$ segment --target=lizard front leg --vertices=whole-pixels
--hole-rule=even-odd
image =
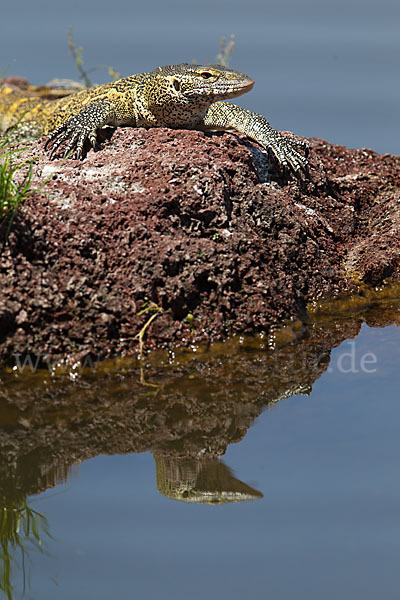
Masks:
[[[298,150],[307,150],[307,146],[304,142],[295,140],[283,135],[279,132],[273,129],[265,117],[227,102],[214,102],[206,112],[200,125],[200,129],[235,130],[244,134],[259,143],[265,148],[271,150],[280,163],[287,168],[291,168],[297,174],[307,169],[308,161]]]
[[[75,150],[75,158],[81,160],[84,142],[88,139],[94,148],[96,145],[96,133],[98,129],[108,124],[112,124],[115,120],[115,109],[112,102],[102,100],[87,105],[83,108],[74,116],[68,119],[53,131],[46,142],[45,149],[52,143],[50,159],[54,159],[58,149],[64,142],[68,140],[62,158],[66,158],[71,151]]]

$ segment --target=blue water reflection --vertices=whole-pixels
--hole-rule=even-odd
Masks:
[[[400,448],[398,425],[400,420],[398,352],[400,328],[372,329],[364,325],[355,343],[356,356],[372,351],[377,359],[375,373],[346,373],[334,368],[317,381],[310,397],[293,396],[264,411],[241,443],[230,445],[224,459],[238,477],[263,492],[264,498],[255,501],[221,506],[194,505],[167,499],[156,490],[154,460],[150,453],[109,457],[103,456],[83,462],[76,476],[65,484],[32,499],[34,508],[46,514],[54,540],[49,547],[51,558],[35,555],[32,595],[41,599],[94,597],[98,599],[140,597],[191,598],[218,597],[241,598],[273,595],[278,598],[336,599],[342,597],[369,599],[398,597],[400,578],[397,564],[400,546],[398,455]],[[350,345],[347,341],[332,352],[331,366]]]

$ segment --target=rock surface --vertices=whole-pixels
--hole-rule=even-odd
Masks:
[[[27,200],[15,220],[7,245],[0,254],[0,361],[10,362],[14,353],[31,353],[50,360],[138,353],[138,334],[151,315],[157,315],[144,333],[146,350],[222,339],[233,334],[268,331],[272,323],[305,315],[309,301],[346,292],[362,293],[363,285],[377,286],[400,274],[400,173],[398,157],[377,154],[370,150],[351,150],[316,139],[310,139],[310,175],[304,182],[285,178],[273,164],[268,179],[265,174],[266,154],[234,134],[206,134],[195,131],[122,129],[102,131],[102,150],[89,152],[83,163],[75,160],[48,162],[42,139],[29,148],[29,155],[39,156],[35,166],[35,185],[48,178],[46,185]],[[146,311],[153,303],[163,311]]]

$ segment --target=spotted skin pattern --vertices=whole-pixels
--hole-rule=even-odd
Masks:
[[[46,149],[50,147],[50,159],[56,158],[61,150],[64,157],[73,156],[78,159],[82,158],[84,144],[87,140],[95,147],[97,130],[103,126],[162,127],[207,130],[233,130],[244,134],[272,152],[281,165],[299,175],[307,170],[307,158],[299,151],[308,152],[304,142],[288,137],[273,129],[265,117],[225,101],[248,92],[254,86],[254,81],[244,74],[219,65],[200,66],[185,64],[160,67],[151,72],[127,77],[114,82],[79,91],[55,101],[46,101],[36,98],[29,98],[4,86],[0,92],[0,135],[9,135],[11,139],[30,139],[47,135]]]

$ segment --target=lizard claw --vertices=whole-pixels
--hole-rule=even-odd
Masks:
[[[308,161],[306,157],[308,153],[309,149],[308,144],[301,140],[296,139],[283,135],[278,132],[275,132],[274,136],[269,140],[268,147],[282,166],[287,169],[293,171],[297,176],[308,171]],[[298,151],[300,150],[304,151],[305,156]]]
[[[45,149],[51,146],[50,160],[56,157],[57,152],[64,142],[67,142],[62,156],[66,158],[73,152],[76,159],[82,159],[83,148],[87,139],[94,149],[96,146],[96,133],[97,129],[110,122],[115,116],[113,104],[105,101],[101,101],[85,106],[80,112],[63,123],[51,133],[45,145]]]
[[[63,153],[63,158],[67,158],[73,152],[76,159],[81,159],[83,150],[84,143],[88,139],[94,148],[96,144],[96,129],[93,129],[92,125],[83,124],[79,116],[80,115],[71,118],[56,129],[49,137],[45,145],[45,151],[51,146],[50,159],[51,161],[55,158],[60,147],[68,140]]]

